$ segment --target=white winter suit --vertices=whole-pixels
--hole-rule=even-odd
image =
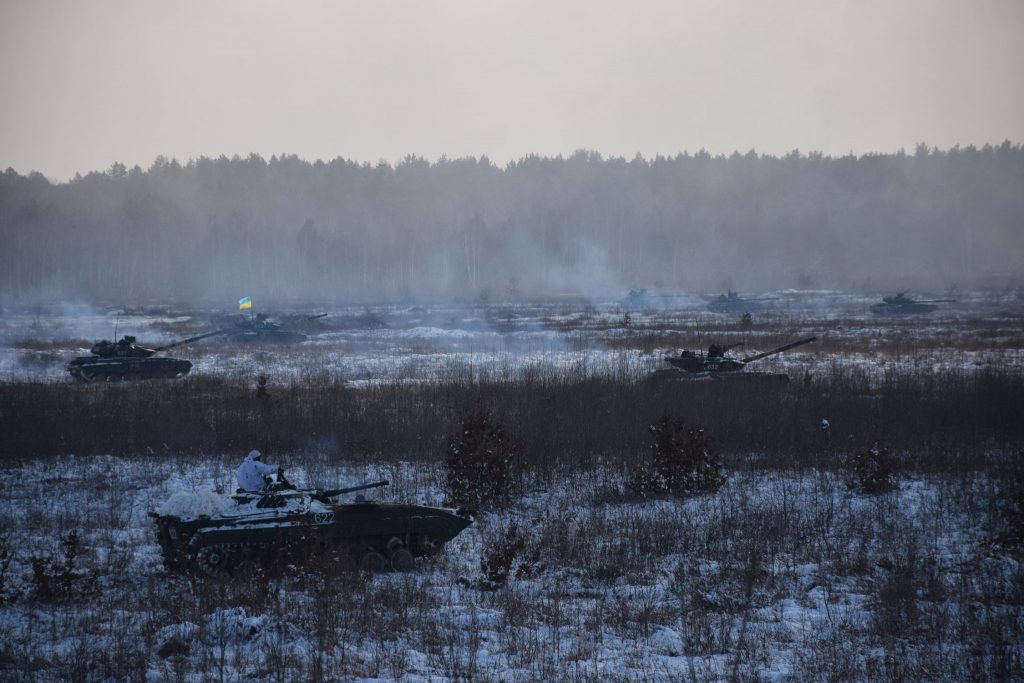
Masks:
[[[254,450],[249,453],[237,471],[237,479],[239,488],[249,492],[257,492],[265,485],[264,475],[272,475],[278,471],[278,466],[267,465],[262,463],[257,459],[260,455],[259,451]]]

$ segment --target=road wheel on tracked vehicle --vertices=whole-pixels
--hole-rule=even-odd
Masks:
[[[418,549],[421,554],[429,556],[437,554],[442,548],[444,544],[441,542],[437,541],[426,535],[421,534],[415,538],[414,544]]]
[[[223,574],[226,570],[228,566],[228,550],[217,546],[204,546],[198,550],[195,556],[195,562],[197,567],[204,573],[210,576],[215,576]]]
[[[405,548],[397,548],[390,553],[389,558],[389,563],[392,569],[397,572],[408,572],[415,568],[415,561],[411,552]]]
[[[374,573],[382,572],[387,567],[387,562],[384,556],[379,552],[371,550],[362,555],[359,562],[360,569],[367,572]]]

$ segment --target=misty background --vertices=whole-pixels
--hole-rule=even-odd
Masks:
[[[391,3],[193,0],[145,4],[130,0],[0,0],[0,170],[0,274],[0,301],[217,302],[251,295],[261,302],[348,302],[509,299],[563,295],[619,298],[631,289],[717,293],[731,287],[747,293],[794,287],[942,293],[951,287],[1019,287],[1024,247],[1022,152],[1024,137],[1024,4],[1013,0],[778,0],[605,2],[601,0]]]
[[[619,298],[632,288],[713,292],[729,288],[750,292],[791,287],[879,290],[1017,286],[1024,269],[1022,222],[1024,208],[1024,148],[1008,143],[937,151],[921,144],[911,153],[838,157],[794,152],[785,156],[685,154],[669,157],[622,159],[581,151],[567,157],[527,157],[499,168],[485,158],[426,160],[412,156],[394,166],[344,160],[306,162],[295,156],[199,159],[183,163],[161,157],[147,169],[119,165],[56,185],[39,174],[22,175],[9,168],[0,178],[0,289],[6,299],[19,301],[72,299],[115,303],[203,301],[224,303],[248,294],[264,302],[362,302],[456,300],[502,300],[560,295]]]

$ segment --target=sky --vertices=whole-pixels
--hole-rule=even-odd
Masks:
[[[684,151],[785,153],[794,149],[837,155],[910,150],[920,141],[939,147],[1024,140],[1024,2],[1013,0],[763,0],[647,2],[572,0],[374,2],[63,0],[0,0],[0,165],[61,180],[118,162],[148,167],[159,154],[184,161],[201,155],[296,154],[309,160],[335,158],[395,162],[412,153],[430,159],[485,155],[500,165],[532,153],[551,156],[588,148],[608,156],[671,155]]]

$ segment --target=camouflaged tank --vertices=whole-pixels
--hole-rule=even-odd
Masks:
[[[209,493],[204,497],[180,492],[150,516],[154,518],[165,564],[172,569],[214,575],[247,575],[276,566],[302,563],[312,557],[351,562],[368,571],[408,571],[414,568],[417,558],[433,555],[473,522],[472,513],[467,510],[370,501],[358,497],[355,502],[344,503],[334,500],[340,495],[388,485],[387,480],[360,486],[330,490],[290,488],[290,484],[272,484],[257,493],[239,492],[230,496]]]
[[[878,315],[901,315],[929,313],[937,309],[936,303],[948,303],[955,302],[955,299],[915,300],[906,296],[905,292],[901,292],[893,296],[883,297],[882,302],[874,304],[870,307],[872,313]]]
[[[659,371],[655,377],[713,378],[738,377],[776,381],[784,384],[789,381],[788,375],[781,373],[755,372],[744,372],[747,365],[762,359],[814,341],[818,337],[810,337],[789,343],[769,351],[748,356],[741,359],[726,355],[729,350],[743,344],[742,342],[729,345],[719,344],[710,344],[706,354],[683,350],[678,356],[665,356],[664,361],[671,365],[674,369]]]
[[[242,318],[237,321],[235,327],[226,331],[225,338],[232,342],[254,342],[287,343],[303,342],[308,339],[306,334],[284,327],[280,324],[269,319],[267,315],[261,313],[252,318]],[[325,317],[327,313],[307,317],[304,321],[310,321]]]
[[[135,336],[126,335],[116,343],[104,340],[94,344],[90,350],[91,356],[76,357],[65,366],[72,378],[78,381],[118,381],[138,379],[168,379],[187,375],[192,367],[192,363],[186,360],[154,357],[159,352],[223,333],[222,329],[171,343],[162,347],[150,348],[139,345]]]
[[[709,311],[717,313],[753,313],[761,311],[762,307],[761,302],[766,301],[774,300],[774,298],[768,297],[760,297],[757,299],[748,299],[741,297],[737,292],[729,290],[726,294],[721,294],[709,302],[706,307]]]

